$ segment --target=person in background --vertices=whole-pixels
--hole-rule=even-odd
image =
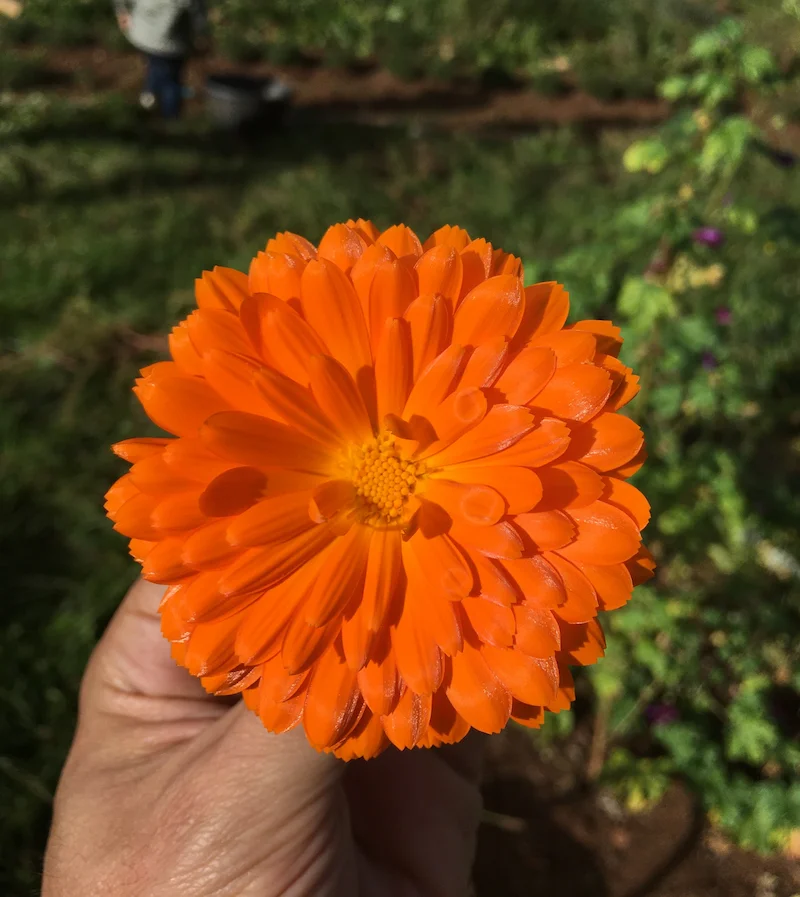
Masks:
[[[204,0],[113,0],[119,25],[131,43],[146,55],[147,65],[145,88],[140,96],[140,104],[148,110],[158,104],[164,119],[177,119],[180,115],[183,96],[182,77],[186,59],[205,37],[207,18]]]

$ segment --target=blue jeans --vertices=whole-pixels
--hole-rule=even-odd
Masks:
[[[147,54],[147,71],[145,85],[145,90],[151,93],[156,97],[163,117],[167,119],[178,119],[181,112],[183,89],[182,82],[182,75],[185,60],[181,57],[164,57],[151,54]]]

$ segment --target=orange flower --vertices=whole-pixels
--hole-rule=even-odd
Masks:
[[[454,227],[442,227],[423,244],[404,224],[380,232],[367,220],[333,225],[316,248],[299,235],[279,233],[251,263],[249,275],[219,267],[196,282],[197,309],[170,335],[171,360],[145,368],[134,390],[151,419],[175,438],[130,439],[113,447],[133,467],[107,492],[107,510],[148,580],[169,585],[161,607],[162,627],[176,658],[214,694],[240,693],[270,731],[283,732],[302,722],[311,745],[344,758],[375,756],[391,742],[400,748],[456,742],[470,730],[497,732],[511,719],[535,728],[546,710],[564,710],[574,697],[570,665],[592,663],[603,654],[604,640],[596,612],[620,607],[655,566],[639,537],[650,512],[645,497],[625,481],[645,460],[642,432],[630,419],[617,413],[638,391],[638,378],[618,360],[619,330],[606,321],[580,321],[567,328],[568,296],[552,281],[523,288],[521,261]]]

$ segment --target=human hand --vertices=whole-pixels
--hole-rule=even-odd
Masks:
[[[346,763],[310,748],[301,730],[274,737],[239,700],[210,697],[195,678],[171,660],[168,642],[160,634],[157,607],[164,589],[141,580],[131,589],[90,660],[82,686],[78,729],[59,784],[45,863],[42,897],[251,897],[464,897],[469,891],[470,870],[481,803],[477,786],[480,744],[470,736],[460,744],[435,750],[387,751],[375,760]]]

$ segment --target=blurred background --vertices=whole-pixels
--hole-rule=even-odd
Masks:
[[[558,278],[572,294],[573,319],[613,317],[627,336],[622,358],[642,375],[642,389],[630,411],[646,430],[651,459],[635,480],[654,506],[646,538],[660,564],[656,579],[607,620],[608,657],[579,676],[575,709],[550,718],[540,733],[515,728],[492,740],[476,873],[480,897],[532,897],[557,891],[571,897],[789,897],[800,892],[800,667],[800,313],[800,2],[796,0],[492,0],[220,0],[211,4],[205,32],[185,70],[182,118],[166,122],[144,90],[145,60],[120,31],[111,0],[2,0],[0,7],[0,710],[0,893],[13,897],[37,893],[53,791],[73,731],[79,678],[93,645],[137,570],[102,512],[102,494],[125,467],[107,451],[111,442],[153,431],[129,390],[138,369],[165,354],[167,330],[193,306],[193,278],[215,264],[244,268],[275,231],[290,229],[317,241],[330,223],[364,215],[384,227],[402,220],[423,235],[445,223],[456,223],[523,258],[527,282]]]

